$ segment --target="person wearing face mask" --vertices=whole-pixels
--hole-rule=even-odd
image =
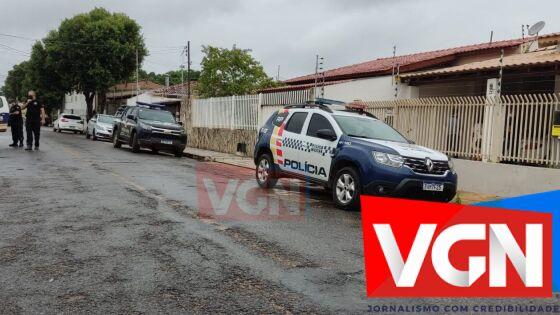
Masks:
[[[13,143],[9,145],[12,147],[17,147],[19,141],[19,147],[23,147],[23,120],[22,116],[21,109],[17,102],[13,101],[12,102],[9,112],[10,112],[9,120],[8,124],[11,126],[12,137]]]
[[[44,106],[37,101],[35,92],[31,90],[28,93],[28,99],[26,103],[22,106],[22,110],[27,109],[26,119],[25,126],[26,124],[27,143],[26,151],[32,150],[33,141],[35,146],[35,150],[39,149],[40,130],[42,125],[45,123],[45,115]]]

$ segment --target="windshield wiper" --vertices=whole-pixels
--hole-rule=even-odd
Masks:
[[[349,137],[354,137],[367,139],[371,139],[371,138],[366,136],[360,135],[348,134]]]

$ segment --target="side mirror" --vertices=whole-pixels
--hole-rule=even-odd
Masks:
[[[411,140],[407,140],[409,144],[416,144],[415,141]]]
[[[330,129],[321,129],[317,131],[317,137],[323,139],[331,141],[333,141],[337,139],[337,137],[334,131]]]
[[[129,114],[128,116],[127,114],[127,119],[134,120],[135,120],[135,119],[134,115]]]
[[[183,122],[179,121],[177,123],[182,126],[183,126]]]

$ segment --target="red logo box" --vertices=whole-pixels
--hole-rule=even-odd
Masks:
[[[364,196],[362,200],[362,213],[367,293],[367,297],[552,297],[552,214],[492,208]]]

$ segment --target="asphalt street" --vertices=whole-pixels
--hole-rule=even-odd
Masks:
[[[268,193],[257,188],[252,172],[245,169],[149,152],[133,153],[127,146],[116,150],[110,142],[86,140],[84,136],[42,129],[41,151],[27,152],[9,147],[10,133],[0,133],[0,313],[207,313],[365,313],[372,304],[428,305],[450,302],[442,299],[406,300],[372,300],[365,297],[365,289],[360,212],[343,212],[335,208],[328,193],[318,188],[283,183]],[[527,300],[522,303],[557,303],[559,300]],[[473,300],[453,300],[452,303],[477,303]]]

